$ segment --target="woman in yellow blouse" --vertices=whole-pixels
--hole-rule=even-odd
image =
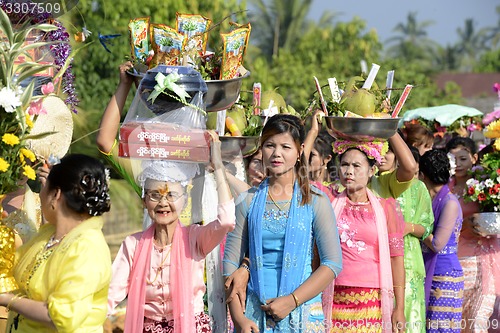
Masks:
[[[40,194],[41,209],[47,223],[41,227],[37,235],[17,250],[14,276],[20,288],[17,292],[0,294],[0,304],[10,310],[7,326],[7,332],[102,332],[107,310],[107,297],[111,274],[111,261],[109,249],[102,233],[103,219],[99,216],[110,210],[107,175],[101,162],[88,156],[76,154],[66,156],[60,163],[52,167]]]

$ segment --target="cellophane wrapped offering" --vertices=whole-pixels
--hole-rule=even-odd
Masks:
[[[150,17],[143,17],[130,20],[128,25],[129,31],[129,37],[131,49],[132,57],[134,59],[144,63],[148,57],[150,49],[149,33],[149,29]]]
[[[189,67],[161,65],[148,71],[139,86],[133,101],[120,129],[119,144],[119,155],[123,157],[146,159],[161,159],[185,161],[204,163],[209,161],[210,153],[209,137],[206,129],[206,116],[204,110],[203,96],[207,93],[207,85],[198,72]],[[152,99],[151,95],[158,89],[166,86],[174,89],[165,88],[164,92]],[[184,98],[178,95],[178,91],[184,91]]]
[[[149,68],[153,68],[161,64],[171,66],[177,66],[181,64],[181,53],[184,47],[186,40],[185,36],[174,29],[163,24],[151,24],[150,26],[151,40],[152,48],[154,52],[153,58],[149,64]]]
[[[243,59],[248,43],[251,30],[251,26],[249,22],[247,25],[242,26],[236,23],[232,22],[230,23],[238,28],[226,34],[221,34],[223,45],[222,63],[220,73],[220,79],[223,80],[235,78],[238,74],[238,70],[243,63]]]

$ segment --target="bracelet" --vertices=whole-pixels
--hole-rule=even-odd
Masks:
[[[250,269],[248,265],[245,263],[243,263],[239,266],[243,268],[249,272],[250,274]]]
[[[7,311],[10,311],[11,309],[10,307],[15,303],[13,302],[19,299],[23,298],[23,296],[18,294],[15,294],[11,299],[6,306]]]
[[[393,288],[404,288],[404,286],[397,285],[393,285]]]
[[[299,307],[300,304],[298,299],[296,295],[295,295],[293,291],[290,295],[293,297],[296,307],[296,308]]]
[[[415,224],[412,223],[412,234],[416,233],[415,232]]]

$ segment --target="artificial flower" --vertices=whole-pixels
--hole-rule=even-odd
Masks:
[[[20,143],[20,142],[19,138],[15,135],[10,133],[7,133],[2,136],[2,141],[6,144],[12,146],[14,146]]]
[[[477,202],[480,206],[482,212],[495,212],[500,210],[500,148],[500,140],[496,140],[493,146],[495,150],[491,153],[485,154],[481,160],[480,165],[473,167],[469,172],[472,177],[466,183],[467,188],[463,199],[468,202]]]
[[[346,140],[336,140],[332,145],[333,150],[336,154],[340,155],[349,149],[354,148],[360,150],[366,154],[369,159],[375,159],[379,164],[381,161],[383,156],[387,153],[388,149],[388,145],[387,141],[378,141],[362,142]]]
[[[2,158],[0,156],[0,172],[6,172],[10,166],[10,164]]]
[[[71,53],[70,36],[63,24],[53,18],[50,12],[34,10],[30,10],[26,12],[12,10],[14,4],[18,3],[18,0],[0,0],[0,8],[7,13],[12,23],[19,26],[26,25],[34,25],[44,23],[49,23],[56,26],[56,30],[49,31],[43,34],[44,41],[53,43],[49,46],[51,55],[53,57],[55,66],[57,71],[63,69],[65,64]],[[75,77],[72,71],[72,58],[62,76],[62,93],[66,95],[65,102],[75,114],[77,112],[76,107],[79,102],[74,83]],[[23,2],[30,8],[38,8],[36,3],[28,0]],[[57,85],[57,79],[53,84]]]
[[[36,173],[34,169],[30,166],[28,165],[24,165],[23,168],[23,176],[24,174],[27,178],[31,180],[35,180],[36,178]]]
[[[496,120],[492,122],[486,127],[486,131],[484,132],[484,136],[488,138],[500,138],[500,120]]]
[[[453,176],[455,174],[456,164],[456,160],[455,155],[451,153],[447,153],[447,156],[449,160],[450,166],[450,176]]]
[[[4,112],[10,113],[14,112],[17,107],[21,106],[21,101],[19,97],[14,90],[11,89],[7,87],[3,87],[0,91],[0,106],[6,111]]]
[[[25,118],[26,125],[27,125],[29,129],[32,129],[34,125],[34,124],[30,116],[27,114]]]
[[[493,144],[493,146],[495,150],[500,151],[500,140],[495,140]]]
[[[495,83],[493,86],[493,90],[498,93],[500,93],[500,83]]]
[[[51,82],[48,83],[41,86],[41,91],[43,95],[48,95],[54,92],[54,84]]]
[[[31,103],[28,110],[28,114],[32,116],[35,115],[47,114],[47,112],[43,106],[43,100],[44,99],[40,98]]]
[[[21,148],[20,151],[21,155],[25,157],[31,161],[31,162],[35,162],[36,158],[35,154],[30,150],[25,148]]]

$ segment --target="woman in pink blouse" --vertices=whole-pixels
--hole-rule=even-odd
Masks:
[[[375,170],[375,161],[381,158],[384,144],[375,142],[365,143],[345,141],[335,145],[335,152],[339,155],[340,167],[339,174],[340,180],[345,189],[334,200],[332,204],[336,215],[342,250],[343,270],[335,280],[335,286],[330,286],[325,292],[323,301],[327,320],[331,313],[331,332],[403,332],[405,327],[404,304],[404,294],[405,276],[403,259],[404,245],[403,241],[404,221],[394,198],[386,199],[378,198],[366,187]]]
[[[198,164],[160,160],[150,162],[144,169],[140,178],[143,189],[143,204],[154,224],[146,230],[126,237],[113,263],[113,275],[109,290],[108,305],[110,314],[120,301],[128,297],[125,323],[125,333],[156,332],[179,332],[183,333],[202,332],[211,332],[210,319],[204,311],[203,297],[206,290],[203,277],[205,257],[223,240],[226,234],[235,228],[235,212],[234,203],[225,176],[220,151],[220,142],[215,133],[212,133],[211,156],[214,169],[219,206],[217,220],[204,225],[193,224],[185,227],[179,222],[179,216],[187,203],[187,189],[192,178],[197,174]]]

